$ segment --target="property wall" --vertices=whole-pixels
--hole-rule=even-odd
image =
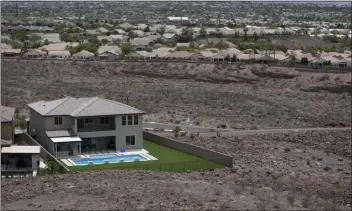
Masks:
[[[12,124],[12,122],[2,122],[1,125],[1,139],[8,140],[12,140],[13,142],[14,134],[14,128]]]
[[[225,166],[232,167],[233,165],[233,157],[229,156],[210,150],[197,146],[187,143],[182,142],[168,138],[144,131],[143,132],[143,137],[144,139],[155,143],[161,145],[174,149],[193,155],[199,157],[215,162],[221,164]]]
[[[115,141],[116,145],[116,149],[119,150],[123,148],[128,149],[142,149],[143,147],[143,139],[142,120],[142,115],[138,115],[138,125],[122,125],[122,116],[116,116],[115,121],[116,119],[116,139]],[[136,143],[135,146],[126,146],[126,136],[130,136],[134,134]]]
[[[61,165],[66,171],[70,171],[67,167],[60,162],[50,153],[39,143],[35,140],[28,134],[27,133],[23,133],[23,137],[26,141],[28,145],[36,146],[40,146],[40,157],[42,157],[44,159],[51,159],[55,160],[57,164]]]

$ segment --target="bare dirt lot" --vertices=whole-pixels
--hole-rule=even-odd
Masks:
[[[143,62],[122,62],[116,63],[98,62],[32,61],[2,61],[2,104],[18,107],[23,107],[28,103],[39,100],[49,100],[61,97],[63,94],[77,97],[98,95],[126,103],[128,96],[128,104],[144,110],[149,114],[145,116],[145,121],[171,122],[183,124],[188,120],[190,124],[196,124],[215,127],[220,124],[225,124],[229,127],[238,128],[266,128],[279,127],[283,128],[341,126],[350,125],[351,119],[350,85],[351,81],[351,74],[304,73],[291,69],[275,67],[215,64],[174,63],[156,62],[151,63]]]
[[[234,156],[235,167],[203,172],[179,173],[168,173],[141,171],[106,171],[83,173],[73,173],[51,177],[39,177],[34,179],[14,181],[2,181],[2,199],[3,209],[22,210],[59,210],[68,209],[93,210],[124,209],[155,210],[252,210],[256,209],[293,210],[350,210],[351,198],[351,150],[350,146],[351,138],[349,131],[320,132],[253,135],[245,137],[223,137],[209,138],[197,137],[193,139],[186,137],[185,141],[205,147]]]

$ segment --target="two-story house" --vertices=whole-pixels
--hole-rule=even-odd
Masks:
[[[29,171],[32,172],[36,172],[39,167],[38,162],[40,162],[40,146],[34,146],[24,145],[22,146],[14,144],[14,126],[15,108],[5,106],[1,106],[1,172],[3,173],[10,172],[14,173],[25,172]]]
[[[143,149],[142,116],[145,112],[124,104],[114,101],[98,97],[88,98],[82,98],[67,97],[56,100],[50,101],[41,101],[28,104],[30,115],[29,131],[34,138],[45,148],[56,157],[64,157],[80,155],[83,151],[104,150],[139,149]]]
[[[15,108],[5,106],[1,106],[1,145],[10,145],[13,143],[14,139],[14,122]]]

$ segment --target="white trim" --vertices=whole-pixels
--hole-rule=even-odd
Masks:
[[[81,138],[80,138],[76,136],[77,137],[66,137],[52,138],[50,139],[54,142],[52,143],[58,143],[73,142],[82,142]]]
[[[40,146],[23,146],[13,145],[9,147],[4,147],[1,149],[1,153],[9,153],[28,154],[39,154],[40,152]]]

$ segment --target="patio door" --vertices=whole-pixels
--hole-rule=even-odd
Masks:
[[[82,145],[81,147],[82,151],[92,150],[96,149],[96,142],[95,138],[82,138]]]

